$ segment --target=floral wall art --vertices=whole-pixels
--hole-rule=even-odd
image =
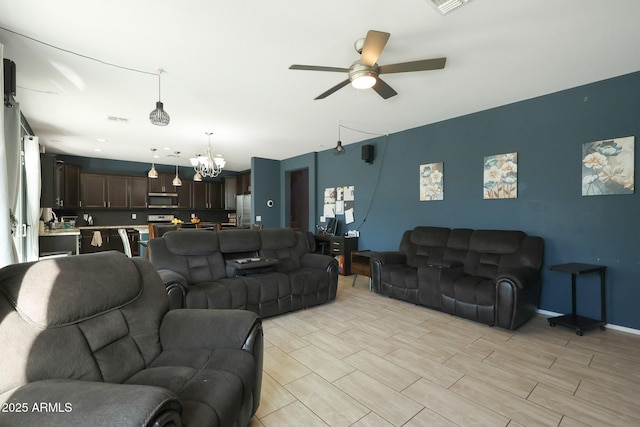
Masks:
[[[443,186],[443,162],[435,163],[420,165],[420,201],[427,201],[442,200],[444,199]]]
[[[634,190],[634,136],[622,138],[606,140],[582,144],[582,196],[624,194],[633,194]]]
[[[517,198],[517,152],[488,156],[484,157],[484,199],[504,199]]]

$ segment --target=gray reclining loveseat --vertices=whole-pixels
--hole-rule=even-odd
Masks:
[[[520,231],[453,229],[438,227],[419,226],[404,232],[398,251],[378,252],[372,254],[371,260],[373,288],[375,292],[487,324],[514,330],[525,322],[536,312],[541,288],[541,272],[543,253],[543,240],[539,237],[529,236]]]
[[[328,302],[335,299],[337,290],[338,268],[336,260],[330,256],[313,253],[308,234],[287,228],[252,230],[247,229],[212,231],[186,230],[168,232],[161,237],[150,240],[148,244],[150,260],[164,280],[173,307],[200,308],[229,308],[250,310],[264,317],[275,315]]]
[[[76,426],[247,426],[258,408],[262,380],[263,344],[261,321],[256,314],[243,310],[170,310],[164,285],[152,265],[143,258],[128,258],[123,254],[113,251],[10,265],[0,270],[0,426]]]

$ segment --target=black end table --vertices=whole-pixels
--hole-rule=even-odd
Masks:
[[[574,329],[577,335],[582,336],[584,330],[590,329],[599,326],[601,330],[605,330],[606,318],[606,287],[605,280],[606,266],[577,263],[568,263],[550,266],[549,270],[568,273],[571,273],[572,297],[572,312],[563,316],[553,317],[548,319],[549,325],[552,327],[559,325]],[[576,276],[589,273],[597,273],[600,275],[601,305],[601,319],[597,320],[582,316],[576,314]]]

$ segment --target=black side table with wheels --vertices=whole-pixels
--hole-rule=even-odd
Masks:
[[[572,312],[563,316],[553,317],[548,319],[549,325],[552,327],[559,325],[574,329],[577,335],[582,336],[584,330],[590,329],[599,326],[601,330],[605,330],[606,318],[606,287],[605,280],[606,266],[577,263],[568,263],[550,266],[548,268],[553,271],[565,272],[571,274],[572,297]],[[578,315],[576,312],[576,278],[579,274],[598,273],[600,277],[601,303],[601,319],[598,320]]]

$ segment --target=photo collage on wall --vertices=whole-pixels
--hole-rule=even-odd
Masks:
[[[324,195],[323,216],[326,218],[334,218],[338,215],[344,215],[345,224],[353,223],[355,219],[354,215],[355,195],[355,191],[354,186],[346,186],[340,187],[325,188]]]

